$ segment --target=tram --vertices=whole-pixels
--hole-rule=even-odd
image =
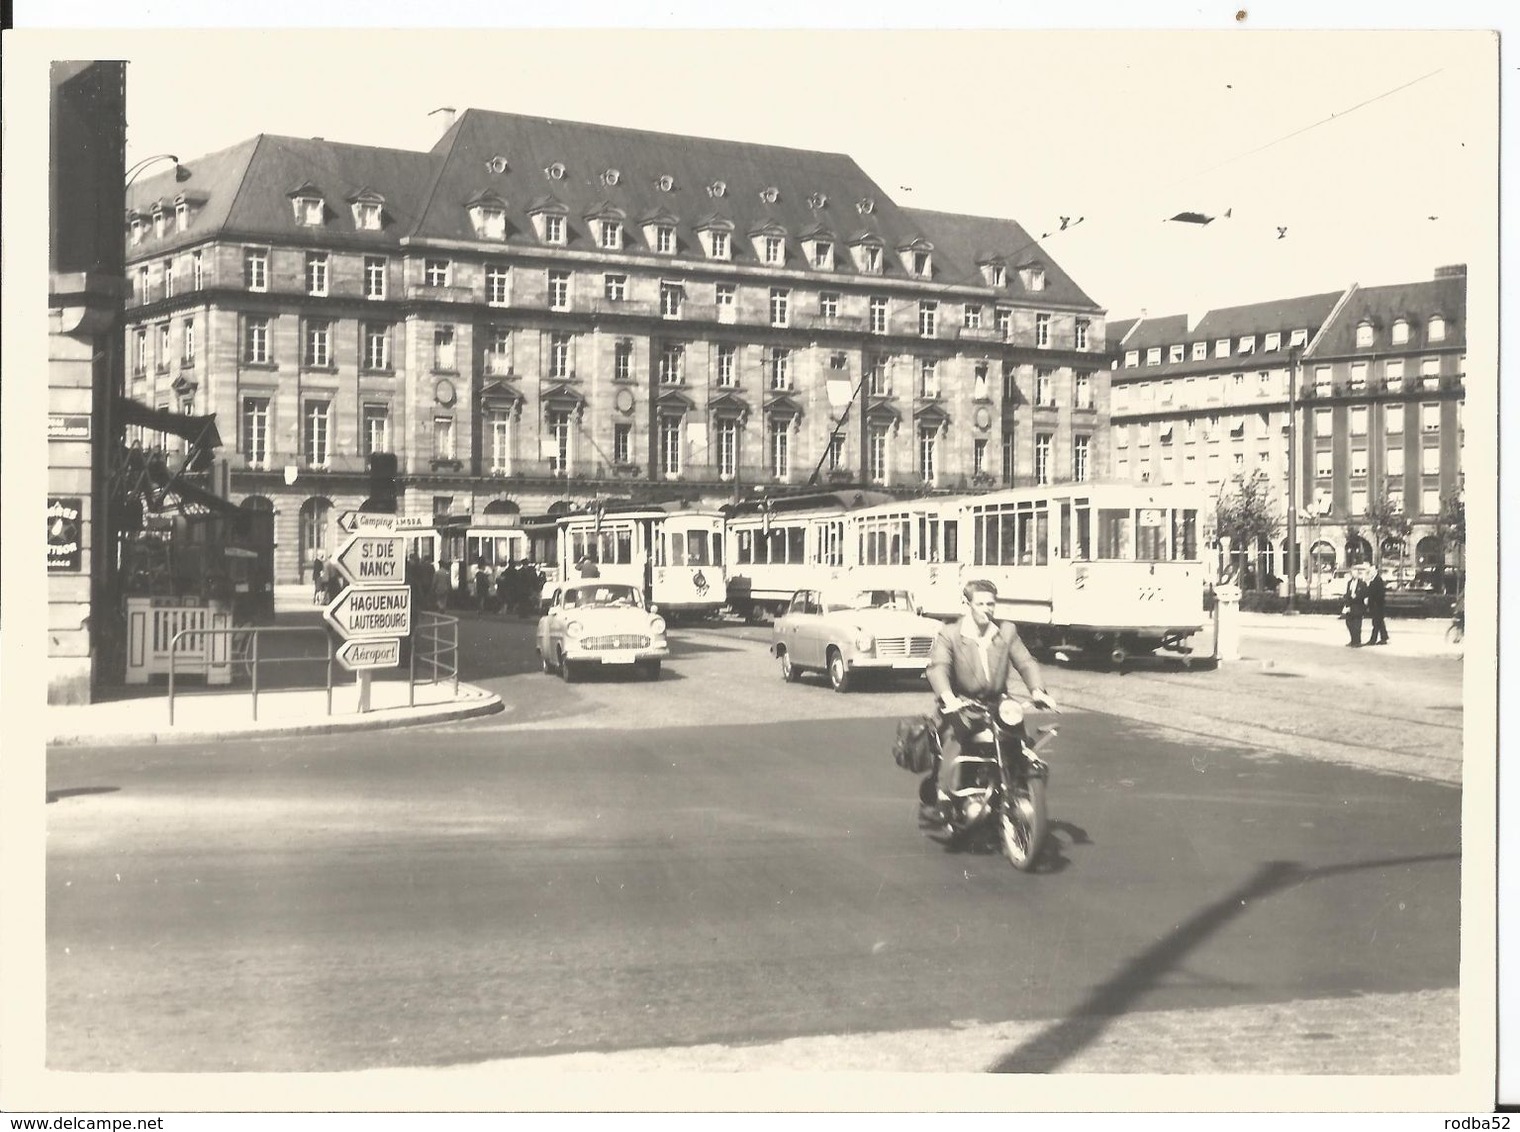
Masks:
[[[687,509],[676,503],[649,506],[611,505],[594,512],[561,517],[558,522],[558,562],[560,578],[575,578],[584,562],[594,562],[600,579],[637,586],[666,617],[716,617],[726,601],[724,553],[725,549],[724,516],[717,510]]]
[[[1028,643],[1054,651],[1106,655],[1113,664],[1162,647],[1188,652],[1187,640],[1203,627],[1204,565],[1200,557],[1199,522],[1207,503],[1199,489],[1185,486],[1081,483],[1006,490],[958,499],[963,580],[985,578],[997,585],[999,619],[1013,620]],[[928,611],[941,616],[949,611],[940,606]]]
[[[843,517],[848,579],[854,589],[907,590],[926,614],[948,620],[958,616],[961,608],[960,498],[926,497],[901,500],[851,511]]]
[[[856,491],[810,494],[740,503],[727,508],[727,528],[731,550],[726,600],[731,611],[749,621],[764,613],[774,617],[784,611],[795,590],[819,587],[844,578],[848,567],[844,517],[853,510],[887,502],[891,496],[877,492]]]

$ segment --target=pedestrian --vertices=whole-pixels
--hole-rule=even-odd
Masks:
[[[1348,647],[1362,647],[1362,624],[1366,609],[1366,592],[1367,588],[1362,575],[1363,567],[1359,564],[1352,566],[1343,600],[1343,615],[1345,619],[1349,636]]]
[[[509,560],[507,564],[502,565],[495,579],[495,588],[499,612],[508,613],[511,609],[511,590],[515,563]]]
[[[323,583],[324,577],[323,563],[320,556],[314,556],[312,563],[311,577],[313,585],[313,604],[321,604],[324,597],[324,587]]]
[[[1366,609],[1371,622],[1368,645],[1384,645],[1388,643],[1388,635],[1385,618],[1386,584],[1378,567],[1374,566],[1371,571],[1371,576],[1366,585]]]
[[[487,609],[491,587],[489,573],[481,560],[477,559],[473,576],[474,592],[479,612],[486,613]]]
[[[449,562],[445,561],[440,563],[435,575],[433,585],[433,592],[435,607],[440,612],[447,612],[452,591],[452,586]]]
[[[588,548],[576,565],[576,570],[581,578],[600,578],[597,551],[593,548]]]

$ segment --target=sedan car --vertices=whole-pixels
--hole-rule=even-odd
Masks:
[[[926,669],[934,640],[943,623],[921,615],[909,592],[901,590],[843,588],[839,590],[796,590],[785,613],[774,622],[771,651],[779,660],[782,678],[792,683],[806,670],[825,672],[832,687],[840,693],[849,690],[860,675],[871,672],[920,674]]]
[[[546,596],[546,609],[537,626],[536,646],[544,673],[558,672],[566,682],[572,682],[580,673],[595,666],[635,666],[650,679],[658,679],[662,661],[669,653],[665,623],[655,607],[646,607],[642,593],[637,587],[586,578],[558,584]]]

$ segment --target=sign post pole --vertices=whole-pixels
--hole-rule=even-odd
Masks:
[[[358,699],[358,710],[360,714],[366,713],[370,710],[371,670],[367,669],[360,669],[356,674],[356,680]]]

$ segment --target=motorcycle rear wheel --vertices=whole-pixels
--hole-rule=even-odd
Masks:
[[[1047,831],[1047,822],[1045,800],[1045,780],[1041,778],[1029,778],[1015,787],[1006,798],[998,817],[1000,845],[1004,854],[1015,869],[1027,872],[1035,868]]]

